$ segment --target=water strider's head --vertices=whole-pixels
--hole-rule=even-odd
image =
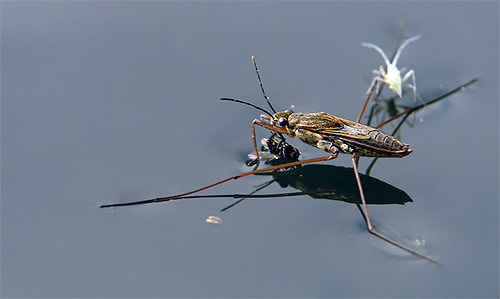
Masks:
[[[269,120],[272,125],[274,125],[286,128],[289,124],[289,118],[292,113],[293,115],[293,111],[289,110],[285,110],[287,111],[283,111],[275,113]]]
[[[277,112],[272,105],[264,89],[258,68],[253,54],[251,57],[257,76],[259,84],[261,88],[262,93],[268,105],[272,112],[272,113],[263,108],[251,103],[240,100],[229,98],[221,98],[221,100],[231,101],[239,103],[250,106],[254,108],[267,114],[268,115],[261,115],[260,119],[268,121],[271,125],[278,126],[285,128],[287,128],[289,123],[289,116],[293,114],[292,110],[280,111],[282,112]],[[283,141],[285,137],[279,133]]]

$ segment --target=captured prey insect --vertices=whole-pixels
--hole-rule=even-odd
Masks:
[[[267,114],[261,116],[261,120],[254,120],[251,126],[255,161],[259,159],[255,134],[255,124],[275,132],[281,136],[286,135],[292,138],[297,136],[302,142],[327,152],[328,156],[292,162],[251,171],[232,176],[207,186],[181,194],[170,196],[133,202],[102,205],[101,208],[134,205],[167,201],[186,196],[202,191],[232,180],[259,173],[308,163],[332,160],[342,153],[351,155],[352,162],[355,178],[361,201],[361,209],[368,231],[372,234],[385,241],[410,253],[435,263],[437,262],[430,257],[417,252],[400,244],[376,231],[372,225],[369,217],[364,194],[356,161],[356,156],[379,157],[391,157],[400,158],[408,155],[412,152],[409,145],[375,128],[359,123],[362,113],[358,117],[356,121],[351,121],[330,115],[324,112],[312,113],[295,113],[289,110],[278,112],[272,106],[265,92],[255,60],[252,55],[252,60],[257,74],[262,93],[273,113],[253,104],[241,100],[230,98],[221,98],[221,100],[245,104]],[[369,95],[373,92],[375,85],[373,83]]]
[[[282,135],[280,137],[280,141],[277,140],[278,134],[274,132],[270,138],[265,138],[261,139],[262,149],[264,151],[259,151],[259,157],[257,158],[254,153],[249,154],[250,161],[247,161],[247,165],[253,165],[257,159],[257,164],[259,158],[265,161],[266,164],[275,165],[282,164],[287,162],[298,161],[301,154],[299,150],[291,145],[286,141]]]
[[[270,154],[274,155],[276,159],[280,159],[293,161],[297,161],[300,156],[300,151],[288,143],[283,139],[279,141],[276,138],[277,133],[273,133],[270,139],[263,139],[262,142],[263,144],[264,142]]]
[[[412,69],[405,74],[403,78],[401,76],[401,72],[404,71],[404,67],[401,71],[396,67],[397,62],[402,51],[409,43],[418,40],[422,36],[418,35],[404,41],[398,49],[391,63],[385,53],[381,48],[374,44],[368,43],[362,43],[362,47],[372,48],[380,54],[384,60],[387,68],[385,71],[381,65],[378,70],[373,70],[373,72],[376,76],[373,80],[368,90],[371,90],[372,86],[378,82],[384,83],[388,85],[390,89],[394,91],[399,97],[402,97],[402,85],[405,84],[413,90],[414,103],[418,97],[417,92],[414,70]],[[412,79],[412,84],[404,83],[411,77]]]

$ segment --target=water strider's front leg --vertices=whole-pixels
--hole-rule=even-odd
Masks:
[[[252,160],[246,164],[249,166],[252,166],[256,164],[259,160],[259,156],[257,146],[256,136],[255,129],[255,124],[268,129],[272,131],[287,135],[293,138],[294,136],[289,134],[286,128],[281,127],[269,124],[256,119],[252,122],[251,128],[252,126],[252,136],[254,152],[254,156]]]

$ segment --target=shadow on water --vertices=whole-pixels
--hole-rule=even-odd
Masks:
[[[273,171],[269,173],[255,174],[272,176],[274,181],[284,188],[291,187],[302,191],[302,193],[317,199],[326,199],[343,201],[349,203],[361,203],[358,187],[354,177],[353,168],[318,164],[299,166],[294,169],[285,171]],[[361,180],[365,194],[367,204],[376,204],[380,205],[389,204],[403,204],[413,201],[406,192],[376,178],[365,175],[361,175]]]
[[[272,180],[263,183],[252,192],[248,194],[224,194],[202,195],[184,196],[175,198],[170,200],[213,198],[233,198],[239,200],[220,211],[225,211],[246,199],[251,198],[275,198],[307,195],[315,199],[320,199],[335,200],[355,204],[361,204],[361,201],[358,187],[354,178],[353,168],[342,167],[338,166],[317,164],[311,164],[307,165],[301,165],[285,170],[281,169],[263,173],[255,174],[257,176],[271,176]],[[361,174],[361,180],[365,194],[367,204],[377,205],[398,204],[402,205],[413,201],[405,191],[373,177]],[[268,194],[255,194],[275,182],[283,188],[290,187],[300,191],[297,192],[276,193]]]

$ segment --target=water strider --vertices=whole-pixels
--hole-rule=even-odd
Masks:
[[[372,84],[361,112],[356,121],[349,121],[323,112],[313,113],[295,113],[289,110],[278,112],[272,106],[264,90],[260,76],[254,57],[251,56],[263,94],[273,113],[255,105],[244,101],[230,98],[222,98],[221,100],[237,102],[253,107],[267,114],[261,116],[261,120],[254,120],[252,124],[252,135],[254,150],[253,159],[256,163],[259,158],[255,133],[255,124],[261,126],[277,133],[284,143],[274,145],[274,154],[293,157],[297,157],[297,153],[294,148],[288,148],[289,151],[280,151],[288,145],[285,141],[284,135],[291,137],[297,137],[305,143],[329,153],[328,156],[292,162],[238,174],[201,188],[184,193],[176,195],[132,202],[102,205],[101,208],[137,205],[160,202],[184,198],[192,194],[208,189],[226,182],[247,176],[264,172],[296,166],[308,163],[332,160],[342,153],[351,155],[352,162],[355,178],[361,201],[361,211],[365,221],[367,229],[370,233],[387,242],[410,253],[435,263],[437,262],[430,257],[422,254],[400,244],[376,231],[372,225],[369,217],[362,185],[358,171],[356,157],[360,156],[375,157],[390,157],[399,158],[409,155],[412,151],[408,145],[391,136],[384,133],[376,128],[359,123],[363,113],[364,108],[377,84]],[[463,88],[478,79],[474,79],[461,87]],[[408,114],[417,110],[405,112]]]
[[[355,176],[361,199],[362,212],[369,232],[383,240],[406,251],[435,263],[436,261],[429,257],[419,253],[392,240],[376,231],[371,223],[368,212],[356,161],[356,156],[399,158],[409,155],[412,151],[409,145],[375,128],[359,123],[362,113],[355,122],[334,116],[324,112],[312,113],[295,113],[290,110],[278,112],[273,108],[264,90],[260,76],[254,57],[252,55],[252,60],[259,79],[259,83],[265,98],[274,114],[262,108],[247,102],[230,98],[222,98],[221,100],[233,101],[251,106],[267,114],[261,116],[261,120],[253,120],[252,125],[252,135],[255,159],[259,158],[255,134],[255,124],[281,134],[284,134],[292,138],[297,137],[302,141],[307,144],[329,153],[329,156],[293,162],[281,165],[276,169],[314,162],[331,160],[336,159],[339,153],[350,154]],[[377,84],[373,84],[368,94],[368,100]],[[255,170],[251,173],[274,169],[270,167],[263,170]]]

